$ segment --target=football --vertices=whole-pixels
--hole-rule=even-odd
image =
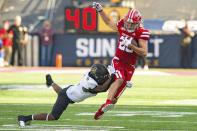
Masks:
[[[137,46],[138,46],[138,44],[136,40],[134,39],[132,39],[131,42],[131,44],[133,44]]]
[[[139,47],[139,46],[136,40],[134,39],[132,39],[131,41],[131,45],[132,44]],[[133,50],[131,48],[127,47],[128,49]]]

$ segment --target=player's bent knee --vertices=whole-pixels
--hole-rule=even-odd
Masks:
[[[58,96],[64,96],[65,95],[63,91],[64,90],[61,90],[58,92]]]

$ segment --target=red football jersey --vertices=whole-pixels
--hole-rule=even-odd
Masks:
[[[117,57],[121,60],[125,62],[130,64],[135,65],[137,57],[138,57],[138,54],[132,50],[129,49],[125,46],[124,39],[128,37],[133,37],[133,39],[134,39],[138,42],[139,38],[140,39],[148,40],[149,39],[149,35],[150,35],[149,31],[141,27],[137,28],[135,32],[129,33],[127,32],[125,27],[124,26],[124,21],[122,18],[118,23],[117,21],[117,25],[119,33],[119,39],[115,55]]]
[[[2,40],[3,42],[3,46],[7,48],[8,47],[13,45],[12,40],[13,39],[3,38]],[[7,31],[5,29],[1,29],[0,32],[0,36],[1,36],[5,35]],[[11,34],[13,37],[13,31],[11,31],[7,34]]]

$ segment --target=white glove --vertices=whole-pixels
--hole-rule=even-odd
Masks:
[[[110,65],[108,66],[110,74],[115,74],[115,72],[116,72],[114,67]]]
[[[131,88],[133,84],[131,83],[133,82],[127,81],[126,83],[126,87],[129,88]]]
[[[131,37],[127,38],[125,40],[125,46],[128,47],[129,43],[130,45],[133,38]]]
[[[93,8],[96,9],[97,12],[101,12],[103,10],[101,4],[94,2],[93,3]]]

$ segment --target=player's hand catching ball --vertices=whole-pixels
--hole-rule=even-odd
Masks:
[[[47,74],[46,77],[46,84],[48,87],[52,85],[54,83],[52,79],[50,74]]]
[[[134,39],[131,37],[129,37],[125,39],[125,46],[127,47],[132,43],[130,42]]]
[[[98,2],[93,2],[93,8],[96,9],[97,12],[101,12],[103,10],[101,4],[97,3]]]
[[[127,38],[125,40],[125,45],[128,49],[132,50],[131,49],[129,46],[130,44],[133,45],[138,46],[138,44],[135,39],[134,39],[131,37]]]

